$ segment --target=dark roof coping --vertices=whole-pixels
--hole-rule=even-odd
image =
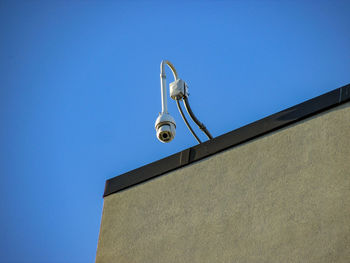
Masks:
[[[120,191],[143,182],[197,161],[248,141],[304,119],[344,103],[350,101],[350,84],[339,88],[299,104],[237,129],[200,144],[144,166],[107,180],[105,186],[104,197]]]

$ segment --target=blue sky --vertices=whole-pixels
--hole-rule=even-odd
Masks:
[[[187,148],[196,144],[177,111],[175,102],[169,100],[169,111],[177,122],[177,136],[169,145],[158,142],[155,135],[154,122],[161,107],[160,94],[159,65],[162,59],[168,59],[175,65],[181,78],[189,84],[191,106],[199,119],[204,122],[213,135],[217,136],[344,85],[350,83],[350,1],[81,1],[43,1],[39,0],[15,1],[1,0],[0,5],[0,144],[0,203],[1,207],[0,228],[0,262],[93,262],[95,257],[102,211],[105,180]],[[170,82],[171,73],[167,70]]]

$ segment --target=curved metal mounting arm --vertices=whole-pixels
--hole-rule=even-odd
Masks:
[[[167,113],[167,100],[166,81],[166,76],[164,66],[164,64],[167,64],[171,70],[176,81],[178,79],[178,75],[176,70],[172,63],[170,61],[164,60],[163,60],[160,65],[160,71],[161,89],[161,95],[162,109],[162,113]]]

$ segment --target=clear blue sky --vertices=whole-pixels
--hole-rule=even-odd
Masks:
[[[0,262],[94,262],[102,210],[105,180],[197,144],[180,118],[174,102],[169,100],[169,110],[177,122],[177,136],[169,145],[158,142],[155,135],[154,122],[161,107],[160,95],[159,64],[163,58],[173,62],[181,77],[189,84],[191,105],[198,118],[205,123],[213,135],[217,136],[344,85],[350,83],[350,1],[125,1],[44,1],[40,0],[14,1],[0,0],[0,157],[0,202],[1,206],[0,225]]]

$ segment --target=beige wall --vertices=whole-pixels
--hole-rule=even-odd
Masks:
[[[233,148],[124,191],[105,197],[101,227],[96,259],[97,263],[123,262],[127,263],[138,262],[287,262],[350,262],[350,102],[334,109],[252,141]]]

